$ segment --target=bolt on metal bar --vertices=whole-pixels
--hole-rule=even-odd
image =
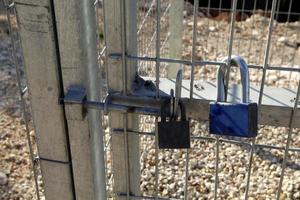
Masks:
[[[145,108],[152,109],[160,109],[160,107],[163,101],[169,97],[166,96],[158,98],[146,97],[127,96],[126,96],[118,94],[111,94],[110,97],[112,103],[117,104],[130,106],[126,109],[130,111],[130,107],[141,107],[147,109]],[[111,105],[110,103],[109,106]]]
[[[16,50],[17,52],[17,50],[13,33],[10,15],[10,10],[13,9],[15,15],[16,15],[15,6],[15,4],[13,3],[9,5],[8,4],[7,0],[3,0],[5,1],[3,3],[6,9],[8,24],[9,33],[12,47],[11,54],[15,68],[16,73],[16,77],[19,93],[19,94],[21,101],[21,108],[23,115],[23,119],[25,123],[26,136],[29,149],[31,164],[32,169],[34,178],[36,194],[38,200],[40,200],[40,196],[38,180],[38,172],[35,160],[34,152],[31,139],[30,137],[30,133],[29,124],[28,125],[29,119],[27,113],[26,105],[26,101],[24,97],[24,93],[22,89],[21,79],[20,70],[20,66],[17,60]]]
[[[261,107],[263,94],[266,76],[266,72],[267,70],[269,57],[271,44],[272,35],[274,19],[276,6],[277,4],[277,0],[273,0],[272,5],[272,9],[270,21],[268,31],[267,45],[265,51],[264,63],[263,68],[263,72],[261,85],[259,94],[258,105],[258,113],[260,113],[260,109]],[[255,138],[253,138],[251,147],[250,154],[247,177],[245,193],[245,200],[249,199],[248,198],[250,183],[252,166],[253,160],[253,156],[255,149],[255,142],[256,144]]]
[[[116,111],[126,113],[133,113],[145,115],[159,116],[160,112],[160,109],[151,108],[143,107],[137,107],[128,105],[114,104],[109,104],[107,107],[108,111]],[[82,103],[85,108],[100,110],[105,110],[105,103],[92,101],[86,101]],[[67,103],[66,101],[65,103]]]
[[[300,92],[300,80],[299,78],[298,88],[296,96],[294,105],[290,118],[289,131],[284,153],[284,158],[282,163],[282,167],[279,184],[278,186],[277,195],[276,199],[279,200],[280,198],[281,190],[283,182],[285,169],[287,164],[287,160],[289,148],[291,141],[293,129],[294,120],[295,118],[295,113],[296,115],[299,100]]]

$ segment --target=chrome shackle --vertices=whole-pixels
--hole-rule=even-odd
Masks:
[[[244,103],[248,103],[249,101],[249,75],[248,66],[244,59],[242,57],[238,56],[232,56],[231,58],[230,65],[222,65],[218,68],[217,75],[217,101],[220,102],[225,102],[227,98],[227,92],[228,88],[226,88],[226,78],[226,74],[231,72],[230,71],[231,66],[235,66],[239,68],[240,70],[241,81],[242,87],[242,102]],[[228,63],[228,58],[226,58],[222,61]]]

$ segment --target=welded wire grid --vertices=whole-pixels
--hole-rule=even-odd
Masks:
[[[232,138],[222,138],[214,137],[208,134],[206,122],[191,121],[192,147],[189,151],[185,150],[167,150],[161,151],[157,148],[155,119],[148,117],[141,117],[140,122],[141,126],[139,131],[133,132],[128,131],[124,134],[139,134],[141,151],[141,197],[134,197],[138,199],[198,199],[202,198],[217,199],[224,199],[232,197],[228,193],[240,191],[244,193],[241,198],[249,199],[255,190],[259,189],[263,191],[256,198],[270,197],[279,199],[282,194],[282,184],[288,178],[297,178],[285,175],[286,171],[299,171],[299,129],[293,129],[293,122],[299,99],[299,51],[297,45],[294,41],[299,41],[299,22],[278,23],[280,15],[299,15],[299,13],[285,12],[279,11],[279,7],[266,8],[259,13],[253,8],[236,7],[237,4],[246,5],[245,0],[234,0],[230,9],[222,8],[222,0],[218,7],[211,7],[210,0],[208,6],[199,7],[197,0],[193,5],[185,3],[183,23],[184,27],[181,59],[172,59],[168,58],[169,48],[168,39],[170,35],[169,30],[169,11],[173,0],[138,0],[137,13],[138,18],[137,31],[138,51],[137,55],[125,55],[123,50],[123,57],[128,56],[138,60],[138,70],[140,75],[156,77],[156,86],[159,87],[159,78],[164,77],[166,73],[165,68],[169,63],[180,63],[184,68],[184,77],[190,80],[190,98],[193,98],[193,92],[194,80],[214,81],[216,77],[216,69],[221,63],[223,56],[240,55],[249,63],[251,84],[261,86],[258,105],[262,103],[264,85],[269,85],[294,89],[296,93],[290,119],[290,124],[288,128],[264,126],[260,126],[260,133],[256,140],[239,140]],[[99,62],[104,78],[105,50],[103,4],[102,0],[96,0],[95,7],[97,12],[98,34]],[[108,132],[107,119],[104,120],[107,185],[108,197],[114,199],[113,184],[111,136]],[[261,189],[261,184],[270,185],[275,184],[277,192],[263,195],[268,192],[268,187]],[[230,76],[230,81],[239,82],[234,69]],[[14,14],[14,6],[8,2],[9,8],[10,16]],[[260,168],[260,162],[270,162],[269,167]],[[265,180],[251,178],[258,172]],[[17,73],[21,94],[25,91]],[[275,167],[274,180],[268,177]],[[230,174],[233,184],[228,182],[226,174]],[[35,176],[37,176],[37,165],[33,163]],[[25,101],[22,94],[22,103],[26,110]],[[273,0],[274,6],[282,0]],[[268,161],[267,155],[271,155],[272,161]],[[12,45],[17,42],[12,36]],[[31,158],[34,162],[35,158],[32,152]],[[20,66],[16,62],[17,72]],[[125,191],[128,199],[130,193]],[[126,116],[123,121],[126,125]],[[292,8],[292,0],[289,7]],[[103,96],[107,90],[105,87]],[[296,188],[288,191],[293,192]],[[25,122],[29,121],[24,117]]]
[[[28,144],[29,156],[31,163],[32,174],[30,174],[31,179],[33,179],[35,187],[36,199],[40,199],[43,195],[43,188],[40,187],[42,184],[40,168],[39,162],[39,158],[36,145],[35,138],[30,132],[33,130],[33,127],[31,119],[31,114],[30,109],[28,103],[29,102],[27,92],[27,86],[24,71],[24,66],[23,59],[21,51],[21,43],[20,38],[18,30],[15,5],[12,0],[4,0],[0,2],[0,6],[3,7],[6,11],[8,29],[8,33],[10,37],[11,53],[11,58],[12,64],[15,69],[16,79],[16,83],[18,88],[20,101],[17,102],[20,104],[21,113],[25,128],[27,141]]]
[[[138,13],[137,11],[138,18],[137,31],[138,39],[137,37],[138,43],[138,52],[137,56],[145,57],[146,56],[155,57],[156,53],[155,48],[156,50],[157,32],[156,22],[157,10],[157,4],[155,0],[141,0],[137,2]],[[163,0],[160,2],[161,6],[160,13],[161,11],[160,22],[161,26],[160,27],[161,31],[160,32],[160,40],[161,44],[160,47],[160,51],[163,56],[167,56],[168,50],[168,40],[170,35],[168,31],[169,27],[169,12],[171,4],[170,0]],[[154,62],[144,60],[140,60],[138,65],[139,67],[139,73],[146,76],[149,71],[154,75],[155,73],[155,66]],[[163,71],[167,63],[162,63],[160,67]]]
[[[279,10],[280,0],[269,1],[270,5],[261,10],[256,10],[256,0],[253,7],[246,7],[246,0],[233,0],[230,8],[222,8],[222,0],[217,7],[208,2],[208,6],[201,7],[196,0],[193,5],[185,3],[183,22],[184,30],[182,37],[182,57],[178,59],[172,59],[168,57],[169,48],[168,39],[170,35],[169,30],[169,12],[173,0],[139,0],[137,7],[138,22],[137,27],[138,55],[126,55],[122,51],[123,59],[138,59],[138,71],[141,76],[155,76],[155,84],[159,89],[159,79],[166,76],[165,67],[170,63],[180,63],[184,68],[184,77],[190,80],[190,98],[193,99],[193,88],[195,80],[216,81],[216,68],[224,63],[220,61],[226,56],[241,55],[248,62],[251,84],[260,86],[258,105],[262,105],[264,86],[286,87],[295,90],[295,99],[291,100],[294,104],[289,121],[289,127],[260,126],[259,136],[255,140],[219,137],[215,137],[208,134],[207,122],[199,122],[191,120],[192,147],[189,151],[185,150],[158,150],[157,143],[157,129],[154,124],[159,119],[150,117],[140,117],[140,130],[131,131],[127,130],[125,134],[139,134],[141,151],[141,196],[130,196],[128,189],[124,192],[128,198],[143,199],[193,199],[268,198],[298,198],[293,196],[299,189],[299,180],[295,177],[299,172],[299,129],[293,129],[293,123],[299,100],[299,58],[298,43],[294,42],[299,40],[299,21],[289,22],[290,15],[299,16],[299,14],[291,11],[294,2],[290,1],[288,12]],[[237,70],[233,69],[227,77],[231,82],[240,83],[237,74]],[[294,179],[293,183],[283,188],[283,183],[288,179]],[[286,17],[286,23],[280,23],[282,15]]]

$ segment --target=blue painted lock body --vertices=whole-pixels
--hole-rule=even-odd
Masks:
[[[257,136],[258,126],[257,127],[258,115],[257,103],[238,103],[238,104],[222,102],[211,102],[210,104],[209,125],[210,133],[218,135],[224,135],[242,137],[253,137]]]

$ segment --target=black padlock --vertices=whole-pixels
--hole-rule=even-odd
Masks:
[[[158,124],[158,143],[159,149],[181,149],[190,148],[190,133],[189,122],[186,118],[186,110],[184,105],[182,101],[180,99],[178,103],[180,110],[181,115],[181,119],[179,120],[170,114],[170,98],[162,103],[161,110],[161,120]],[[166,119],[169,118],[168,120]]]

